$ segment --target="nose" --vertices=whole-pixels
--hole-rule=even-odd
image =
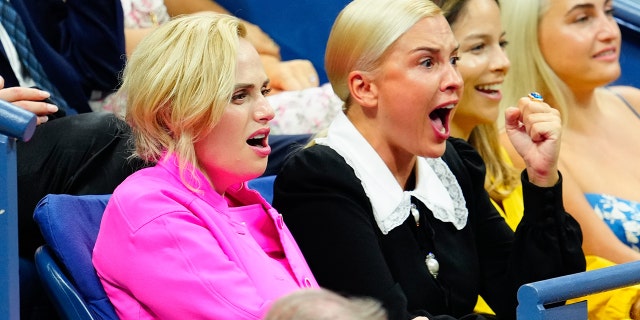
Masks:
[[[496,50],[495,54],[492,55],[491,65],[491,69],[494,71],[502,72],[506,74],[510,68],[511,65],[506,53],[504,49],[503,48],[498,46],[497,50]]]
[[[463,85],[463,81],[461,75],[458,70],[456,66],[452,64],[450,64],[446,71],[444,75],[441,83],[440,90],[443,92],[451,91],[452,92],[457,92],[461,89]]]
[[[609,41],[614,40],[620,37],[620,30],[616,20],[612,17],[608,15],[601,15],[599,20],[600,22],[599,27],[598,38],[602,41]]]
[[[270,121],[275,117],[275,113],[269,102],[267,98],[263,96],[261,96],[260,100],[259,100],[254,112],[254,116],[256,121],[266,123]]]

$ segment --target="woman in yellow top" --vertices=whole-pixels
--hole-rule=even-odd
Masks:
[[[442,7],[460,46],[458,67],[465,84],[464,91],[451,125],[452,136],[466,139],[476,148],[486,163],[487,175],[485,186],[491,197],[494,204],[511,228],[515,230],[523,215],[524,207],[518,169],[514,169],[508,155],[500,144],[496,121],[499,113],[499,104],[502,98],[501,86],[510,67],[510,63],[504,49],[507,44],[506,36],[501,24],[499,3],[495,0],[440,0],[435,2]],[[636,286],[605,292],[588,297],[589,319],[630,319],[631,307],[635,304],[640,287]],[[587,269],[594,269],[614,265],[607,260],[596,256],[587,256]],[[476,308],[476,312],[493,313],[481,298]]]

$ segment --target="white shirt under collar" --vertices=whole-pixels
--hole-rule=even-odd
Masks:
[[[410,214],[411,208],[411,196],[415,197],[425,204],[433,213],[434,217],[444,222],[451,222],[459,231],[466,225],[468,213],[464,197],[455,177],[446,164],[441,158],[430,158],[418,157],[416,164],[416,188],[411,191],[404,191],[398,183],[382,159],[344,114],[340,112],[330,126],[326,137],[314,139],[316,143],[330,147],[344,158],[348,165],[352,167],[356,175],[361,181],[364,190],[371,202],[376,223],[384,235],[404,222]]]

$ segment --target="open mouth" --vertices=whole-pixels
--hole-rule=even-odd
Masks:
[[[612,50],[607,50],[599,53],[595,55],[594,54],[594,58],[604,57],[609,56],[611,56],[615,54],[615,50],[611,49]]]
[[[455,105],[452,104],[436,109],[429,114],[429,118],[431,119],[433,126],[439,133],[444,134],[448,133],[449,121],[449,116]]]
[[[502,83],[494,83],[496,84],[480,85],[474,87],[477,91],[490,95],[495,95],[500,93]]]
[[[258,134],[246,140],[246,143],[251,146],[256,147],[265,147],[268,145],[267,140],[267,134]]]

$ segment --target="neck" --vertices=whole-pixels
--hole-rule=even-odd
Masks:
[[[593,128],[593,124],[599,122],[598,120],[602,115],[598,103],[595,89],[590,90],[574,91],[573,94],[566,97],[566,128],[572,130],[580,130],[580,128]]]
[[[347,116],[352,123],[367,141],[380,157],[393,175],[400,186],[405,190],[416,162],[417,156],[408,152],[404,149],[399,148],[391,144],[389,139],[384,136],[384,131],[379,128],[374,121],[367,117],[357,108],[350,108]]]

